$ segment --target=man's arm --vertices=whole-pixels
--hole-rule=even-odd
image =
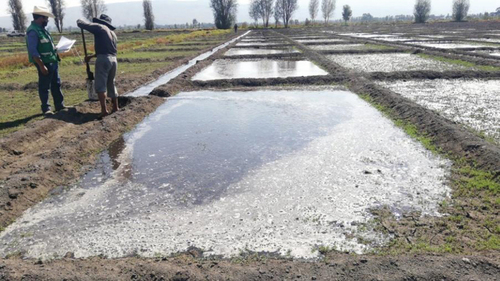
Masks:
[[[94,34],[96,33],[102,29],[99,24],[91,23],[85,21],[81,19],[78,19],[77,22],[77,26]]]
[[[48,70],[40,58],[40,55],[37,49],[38,45],[38,37],[35,31],[31,31],[27,34],[28,36],[28,52],[29,54],[37,64],[39,68],[43,75],[47,75],[48,74]]]

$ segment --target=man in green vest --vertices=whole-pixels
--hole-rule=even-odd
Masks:
[[[35,65],[38,71],[38,89],[42,112],[46,115],[53,114],[49,101],[49,88],[53,98],[56,111],[64,109],[64,97],[61,91],[61,82],[58,70],[58,63],[60,59],[55,48],[51,34],[44,28],[47,26],[49,17],[55,18],[46,7],[35,6],[33,13],[33,20],[28,28],[26,32],[26,40],[29,57],[29,61]]]

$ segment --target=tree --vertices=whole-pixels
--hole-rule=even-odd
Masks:
[[[352,15],[352,10],[350,6],[348,5],[344,5],[343,8],[342,16],[344,21],[345,21],[345,22],[347,26],[347,21],[349,21]]]
[[[101,14],[107,11],[107,9],[104,3],[104,0],[80,0],[82,9],[83,16],[89,20],[92,20],[92,18],[97,17]]]
[[[361,18],[361,21],[366,22],[372,21],[373,20],[373,16],[369,13],[364,13]]]
[[[232,23],[235,22],[237,9],[237,4],[236,0],[210,0],[210,6],[213,10],[215,24],[218,29],[229,29],[232,27]]]
[[[298,9],[297,0],[277,0],[277,8],[280,9],[280,13],[282,13],[283,25],[284,23],[285,28],[288,28],[290,18],[291,18],[294,12]]]
[[[311,17],[311,21],[314,22],[315,19],[318,14],[319,8],[319,0],[310,0],[309,7],[309,13]]]
[[[270,18],[273,13],[273,0],[259,0],[260,2],[260,9],[261,17],[263,20],[264,27],[268,27]]]
[[[64,0],[47,0],[51,9],[52,13],[54,16],[54,22],[59,33],[62,33],[63,27],[63,19],[65,14],[63,12],[65,4],[64,5]]]
[[[283,18],[283,7],[280,3],[280,0],[277,0],[275,3],[274,11],[275,27],[277,28],[280,19]]]
[[[470,3],[469,0],[454,0],[453,3],[453,12],[452,16],[453,20],[459,22],[464,20],[467,16],[470,7]]]
[[[327,24],[335,9],[336,4],[336,0],[323,0],[322,2],[322,6],[321,8],[325,24]]]
[[[12,17],[13,26],[14,30],[20,31],[22,32],[26,30],[26,16],[24,13],[21,0],[9,0],[8,5],[9,5],[8,10]]]
[[[154,28],[154,17],[152,5],[151,0],[143,0],[144,19],[145,23],[145,29],[148,30],[153,30]]]
[[[431,8],[431,1],[429,0],[416,0],[416,3],[414,9],[415,22],[418,23],[425,23],[428,19],[430,14]]]
[[[193,24],[193,28],[196,28],[198,25],[198,21],[195,19],[193,19],[192,24]]]
[[[259,19],[261,14],[260,9],[261,9],[260,2],[259,0],[252,0],[250,4],[249,15],[254,21],[256,26],[259,24],[257,23]]]

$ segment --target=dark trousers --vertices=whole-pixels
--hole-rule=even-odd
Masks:
[[[43,113],[52,109],[49,102],[49,88],[52,95],[54,101],[55,109],[58,110],[64,108],[64,97],[61,91],[61,82],[58,70],[58,63],[49,63],[44,65],[48,68],[48,75],[43,75],[40,70],[39,66],[36,63],[35,66],[37,67],[39,80],[38,87],[39,96],[41,103],[41,107]]]

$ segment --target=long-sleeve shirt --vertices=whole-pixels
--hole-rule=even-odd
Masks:
[[[28,51],[29,55],[32,57],[36,57],[40,58],[40,55],[37,48],[38,46],[39,39],[37,34],[36,31],[32,30],[31,31],[27,33]]]
[[[111,55],[116,56],[117,52],[117,38],[115,33],[107,27],[107,26],[95,23],[89,23],[81,20],[77,20],[77,26],[88,31],[94,35],[94,41],[95,51],[97,55]]]

